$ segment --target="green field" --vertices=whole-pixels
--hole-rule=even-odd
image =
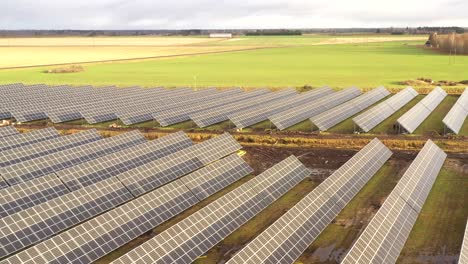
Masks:
[[[443,55],[421,48],[422,41],[404,42],[392,42],[328,45],[285,46],[259,50],[228,52],[217,54],[200,55],[115,63],[85,64],[85,72],[62,74],[48,74],[43,72],[46,68],[33,68],[9,70],[0,70],[0,83],[22,82],[26,83],[114,85],[127,86],[135,85],[148,86],[165,86],[170,87],[179,86],[202,87],[208,86],[225,87],[235,86],[252,87],[285,87],[290,86],[299,87],[309,84],[313,86],[329,85],[335,88],[342,88],[354,85],[364,88],[382,85],[389,87],[404,87],[399,82],[424,76],[436,80],[451,80],[458,81],[467,79],[468,56],[457,56],[449,65],[449,56]]]

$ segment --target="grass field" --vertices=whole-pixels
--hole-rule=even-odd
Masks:
[[[43,73],[48,67],[0,70],[0,83],[22,82],[26,83],[115,85],[124,86],[140,85],[145,86],[157,86],[161,85],[169,87],[181,86],[200,87],[208,86],[227,87],[233,86],[254,87],[285,87],[289,86],[300,87],[307,84],[315,86],[329,85],[335,88],[340,88],[356,85],[363,88],[370,88],[382,85],[389,87],[405,87],[398,82],[424,77],[436,80],[452,80],[457,81],[468,79],[465,69],[468,65],[468,56],[458,56],[449,63],[449,57],[419,47],[424,41],[399,41],[374,43],[370,42],[350,44],[322,45],[313,45],[327,41],[333,44],[333,39],[321,36],[280,38],[254,37],[238,40],[210,42],[192,44],[188,46],[142,47],[112,47],[108,49],[129,50],[127,58],[134,56],[143,56],[147,48],[154,54],[169,54],[182,53],[186,50],[199,51],[231,49],[271,45],[277,48],[200,55],[111,63],[84,64],[85,72],[65,74],[49,74]],[[22,57],[8,55],[8,49],[25,48],[29,47],[3,47],[0,54],[4,59],[0,63],[12,65],[19,61],[18,65],[26,64],[28,60],[35,60],[35,56],[30,55]],[[125,52],[106,53],[96,52],[100,56],[115,59]],[[75,49],[93,49],[93,47],[64,47]],[[57,58],[62,58],[66,54],[59,52]],[[84,55],[77,52],[77,59]],[[106,49],[106,47],[96,47],[96,49]],[[38,52],[37,57],[45,56]],[[42,47],[31,47],[34,50]]]

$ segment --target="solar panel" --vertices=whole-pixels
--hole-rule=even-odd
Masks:
[[[121,99],[122,97],[131,96],[133,89],[110,87],[102,87],[98,89],[92,89],[89,94],[89,96],[82,96],[80,99],[82,100],[75,100],[64,105],[63,103],[53,107],[49,106],[45,111],[47,115],[53,123],[59,123],[67,121],[79,119],[83,118],[80,112],[80,109],[93,108],[97,104],[109,101],[115,101],[115,97]]]
[[[304,198],[235,255],[227,263],[231,264],[266,263],[293,263],[307,248],[368,181],[383,165],[392,154],[378,139],[374,139],[331,175]]]
[[[221,105],[227,104],[227,103],[240,101],[246,97],[249,93],[244,93],[239,89],[229,89],[231,90],[221,91],[216,93],[216,97],[212,97],[209,99],[201,101],[187,105],[181,105],[177,107],[165,109],[157,112],[153,113],[153,118],[162,126],[167,126],[189,120],[190,118],[190,114],[215,107]]]
[[[320,131],[325,131],[334,126],[340,123],[350,117],[356,114],[384,98],[390,94],[384,87],[379,87],[366,93],[343,104],[324,112],[310,118],[311,122],[317,126]]]
[[[119,118],[124,124],[129,125],[142,122],[147,121],[153,120],[153,113],[167,109],[173,109],[193,104],[199,102],[204,101],[206,102],[210,100],[210,98],[217,97],[216,93],[216,89],[201,89],[203,90],[194,91],[189,94],[185,94],[181,96],[178,96],[166,98],[159,103],[155,104],[146,104],[141,106],[137,109],[127,109],[118,113]]]
[[[192,141],[187,136],[184,132],[180,131],[161,138],[131,147],[78,165],[56,172],[56,175],[72,190],[77,190],[81,188],[105,179],[109,178],[147,163],[189,147],[193,145]]]
[[[47,128],[32,131],[31,132],[14,135],[3,138],[0,141],[0,151],[4,151],[15,148],[35,143],[59,137],[58,131],[54,128]]]
[[[296,185],[306,177],[310,175],[310,171],[295,157],[291,156],[244,184],[213,202],[190,216],[113,262],[117,264],[122,263],[191,263],[201,255],[214,246]]]
[[[453,133],[458,134],[465,121],[465,120],[468,115],[468,88],[465,88],[464,92],[462,94],[455,104],[447,114],[442,121],[446,127],[448,127]]]
[[[5,180],[4,181],[3,177],[0,177],[0,189],[6,188],[9,187],[9,186]]]
[[[285,98],[281,100],[276,101],[272,103],[264,104],[242,111],[234,113],[228,116],[231,121],[235,124],[237,128],[245,128],[263,121],[268,119],[268,116],[272,115],[279,112],[289,109],[292,107],[303,104],[311,104],[316,100],[325,96],[333,93],[332,89],[328,87],[324,87],[316,89],[290,97]]]
[[[397,122],[403,129],[412,134],[419,126],[431,113],[442,101],[447,95],[447,94],[441,87],[437,87],[417,104],[399,118]]]
[[[458,264],[468,264],[468,221],[467,223],[464,235],[464,239],[463,241],[461,250],[459,259]]]
[[[200,127],[204,127],[218,123],[229,119],[228,115],[235,113],[239,111],[243,111],[260,105],[271,103],[281,99],[291,97],[297,94],[297,91],[294,89],[282,89],[281,91],[275,92],[265,94],[249,99],[244,100],[240,102],[233,103],[217,107],[204,111],[196,113],[190,115],[190,118]]]
[[[2,168],[0,168],[0,174],[10,185],[14,185],[23,182],[49,174],[99,157],[105,155],[139,144],[146,142],[146,140],[142,134],[138,131],[134,131],[93,142],[50,154]]]
[[[66,194],[49,201],[0,219],[0,232],[1,236],[0,241],[3,246],[0,249],[0,258],[11,254],[24,248],[39,242],[55,234],[87,219],[132,199],[132,196],[120,182],[116,178],[112,178],[80,190]]]
[[[217,192],[232,182],[237,180],[250,173],[252,169],[241,159],[233,155],[213,163],[195,172],[155,190],[73,228],[39,244],[15,255],[5,260],[5,263],[68,263],[90,263],[113,251],[199,202],[194,193],[201,194],[200,198],[206,196],[201,192],[196,191],[205,186],[210,186],[210,189],[205,189],[209,194]],[[209,185],[209,182],[218,184]]]
[[[208,110],[231,103],[239,103],[245,100],[259,96],[259,95],[267,93],[268,90],[260,89],[250,92],[246,93],[246,92],[225,95],[223,97],[206,101],[202,101],[195,104],[189,105],[184,107],[180,107],[176,109],[168,109],[164,111],[153,114],[154,119],[158,121],[161,126],[166,126],[189,120],[190,120],[190,115],[196,113],[201,112],[208,109]]]
[[[86,131],[56,138],[12,149],[0,152],[0,167],[3,167],[11,165],[42,156],[50,154],[67,149],[96,141],[102,138],[96,129],[86,130]]]
[[[382,206],[350,250],[341,263],[395,263],[406,241],[439,172],[442,167],[447,155],[431,141],[429,139],[423,148],[407,170],[392,192],[387,198]]]
[[[268,117],[273,124],[280,130],[283,130],[294,125],[310,118],[349,100],[361,94],[361,92],[358,88],[352,87],[326,96],[318,100],[312,104],[304,104],[296,106],[286,110],[279,113],[274,114]]]
[[[365,132],[368,132],[389,117],[408,103],[419,94],[411,87],[406,88],[395,95],[381,103],[375,106],[363,113],[353,118],[353,122],[360,128]]]
[[[63,183],[58,177],[52,174],[3,189],[0,189],[0,218],[13,214],[60,196],[69,192],[68,188]]]
[[[208,164],[231,153],[241,149],[240,145],[229,133],[224,134],[203,142],[187,148],[175,153],[143,165],[125,172],[117,176],[132,193],[136,197],[146,192],[156,188],[192,171]]]
[[[0,138],[7,137],[12,135],[19,134],[15,127],[11,126],[7,126],[5,127],[1,127],[0,130]]]
[[[142,94],[136,100],[133,96],[130,101],[130,98],[125,98],[117,104],[114,102],[110,102],[106,105],[89,109],[84,109],[80,111],[82,115],[88,123],[93,124],[116,119],[119,117],[117,113],[120,113],[122,109],[128,108],[138,111],[143,108],[139,107],[135,107],[135,101],[145,100],[145,98],[151,98],[151,95],[156,100],[151,103],[145,103],[148,105],[152,105],[156,106],[165,105],[163,101],[167,101],[167,97],[165,100],[161,101],[157,99],[157,95],[153,95]],[[205,93],[207,98],[215,98],[218,96],[215,89],[204,89],[199,91],[198,91],[191,94],[192,100],[200,98],[196,97]],[[125,104],[126,106],[124,107],[120,104]],[[170,103],[173,100],[169,100]]]

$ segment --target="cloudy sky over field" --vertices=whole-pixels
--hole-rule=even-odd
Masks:
[[[86,0],[74,1],[52,0],[7,0],[0,2],[2,13],[0,17],[0,29],[177,29],[200,28],[321,28],[344,27],[437,26],[468,26],[468,17],[465,12],[468,8],[468,1],[464,0],[362,0],[254,0],[250,1],[226,0],[178,0],[174,1],[160,0]]]

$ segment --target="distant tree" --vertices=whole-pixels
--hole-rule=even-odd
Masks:
[[[376,31],[377,34],[380,34],[381,32],[380,28],[379,30],[378,28]]]

